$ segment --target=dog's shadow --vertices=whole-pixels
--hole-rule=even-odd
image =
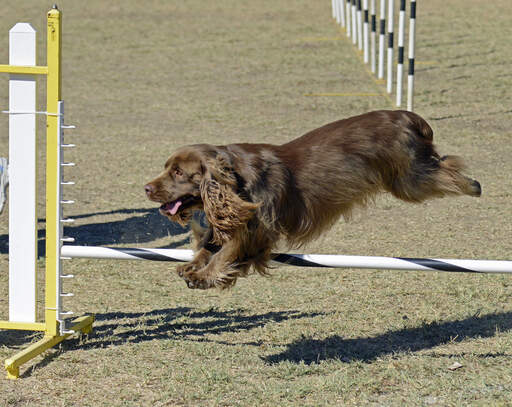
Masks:
[[[130,215],[126,219],[106,222],[90,223],[81,225],[64,227],[64,235],[75,239],[75,245],[94,246],[102,246],[122,244],[145,244],[161,238],[183,235],[187,235],[181,239],[163,247],[168,248],[175,248],[189,243],[188,228],[184,228],[159,214],[158,209],[142,209],[123,209],[72,216],[75,220],[96,216],[104,216],[120,214]],[[45,229],[38,229],[38,257],[45,257]],[[0,254],[7,254],[9,247],[9,234],[0,235]],[[44,222],[44,219],[39,219],[39,222]]]
[[[402,352],[415,352],[429,349],[449,343],[458,342],[475,338],[489,338],[495,336],[497,332],[506,332],[512,330],[512,312],[504,312],[479,316],[475,316],[465,319],[438,323],[436,322],[416,327],[390,331],[373,337],[347,338],[337,335],[320,340],[304,337],[288,345],[286,349],[282,352],[263,358],[268,364],[276,364],[286,361],[296,363],[312,364],[327,360],[340,360],[346,362],[356,361],[369,362],[373,361],[377,358]],[[481,355],[485,357],[512,357],[512,353],[494,353]]]

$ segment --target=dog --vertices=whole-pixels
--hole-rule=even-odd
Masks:
[[[191,223],[196,245],[193,261],[177,267],[177,271],[190,288],[208,289],[214,287],[225,288],[233,286],[239,277],[247,276],[253,270],[265,276],[268,272],[273,250],[280,239],[286,240],[290,247],[299,247],[316,238],[330,227],[341,217],[349,219],[354,208],[367,205],[379,192],[388,192],[397,198],[407,202],[418,203],[431,198],[458,195],[481,196],[480,182],[463,175],[463,160],[457,156],[439,156],[433,143],[433,131],[426,121],[416,114],[408,111],[383,111],[368,113],[327,124],[285,144],[232,144],[221,146],[199,144],[181,147],[166,161],[164,171],[144,187],[148,199],[161,204],[159,212],[171,220],[184,225],[190,222],[194,211],[204,211],[209,227],[202,227],[196,222]]]

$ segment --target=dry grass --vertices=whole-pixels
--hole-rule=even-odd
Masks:
[[[69,340],[24,368],[22,381],[0,380],[0,404],[17,406],[246,405],[280,406],[295,405],[508,405],[512,391],[512,282],[508,276],[349,270],[278,269],[271,278],[250,277],[228,292],[188,290],[173,272],[171,264],[78,259],[65,265],[76,277],[69,289],[77,294],[68,304],[73,311],[97,313],[94,333],[87,338]],[[386,97],[307,97],[303,94],[322,92],[381,92],[332,21],[329,1],[225,1],[73,2],[66,0],[58,4],[64,12],[64,94],[68,121],[78,125],[75,150],[66,158],[79,164],[68,172],[78,185],[65,193],[78,202],[69,212],[78,222],[66,231],[81,244],[188,247],[188,232],[164,221],[142,194],[142,185],[159,171],[170,151],[181,145],[196,142],[225,143],[239,141],[283,142],[329,121],[374,109],[392,107]],[[440,200],[413,206],[384,197],[348,224],[342,223],[308,248],[308,252],[428,257],[511,258],[511,94],[509,1],[499,0],[484,8],[478,0],[431,1],[419,3],[417,91],[416,110],[432,124],[442,153],[466,156],[471,174],[483,184],[484,197]],[[45,33],[45,6],[34,0],[8,4],[0,17],[0,61],[7,61],[7,31],[17,21],[31,21],[39,33]],[[7,213],[0,222],[0,312],[7,318]],[[5,359],[36,338],[24,332],[0,332],[0,356]],[[0,151],[7,151],[7,118],[0,120]],[[7,104],[7,79],[0,79],[0,108]],[[44,63],[44,34],[38,50]],[[464,365],[459,370],[447,370],[455,361]],[[44,199],[40,199],[40,217],[44,218]],[[314,41],[320,38],[338,38],[331,41]]]

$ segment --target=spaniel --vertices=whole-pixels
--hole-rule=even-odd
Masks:
[[[463,175],[463,161],[457,156],[439,156],[433,144],[433,131],[424,119],[414,113],[403,111],[375,111],[325,125],[283,145],[261,144],[232,144],[221,146],[198,144],[180,148],[166,161],[164,171],[145,186],[146,195],[152,201],[160,203],[160,213],[183,225],[188,224],[195,210],[204,211],[208,224],[207,229],[191,222],[196,245],[193,261],[177,267],[178,273],[191,288],[231,287],[239,277],[246,276],[253,270],[263,275],[267,274],[273,250],[280,239],[286,240],[291,247],[300,246],[314,239],[330,227],[342,216],[347,219],[356,206],[366,206],[378,192],[387,192],[404,201],[416,203],[430,198],[458,195],[481,196],[481,188],[478,182]]]

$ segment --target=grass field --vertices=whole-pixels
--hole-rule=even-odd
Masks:
[[[0,380],[0,406],[353,406],[470,406],[512,405],[512,279],[508,275],[279,268],[270,279],[252,275],[227,292],[191,290],[175,275],[173,264],[76,259],[64,266],[77,277],[65,287],[76,294],[65,306],[77,313],[96,313],[95,331],[87,337],[70,339],[23,367],[21,381]],[[168,155],[179,146],[192,143],[268,142],[281,143],[328,122],[370,110],[394,108],[387,97],[312,97],[311,93],[381,93],[385,90],[369,76],[356,52],[331,18],[331,2],[298,0],[146,1],[107,1],[59,2],[64,17],[63,82],[68,122],[78,126],[68,138],[79,146],[65,158],[78,164],[65,173],[77,186],[65,190],[65,196],[78,202],[65,213],[78,221],[65,232],[80,244],[189,248],[189,232],[167,222],[144,196],[142,186],[160,171]],[[495,0],[492,5],[476,0],[431,0],[418,3],[416,111],[431,123],[440,152],[465,156],[471,176],[482,182],[483,197],[438,200],[411,206],[384,196],[348,223],[342,222],[307,248],[306,252],[421,257],[508,259],[512,258],[512,142],[511,12],[509,0]],[[8,63],[8,30],[18,21],[30,22],[39,32],[39,62],[45,63],[45,14],[52,4],[34,0],[5,4],[0,17],[0,63]],[[0,217],[0,319],[7,319],[8,211]],[[39,337],[33,333],[1,331],[0,358],[4,360]],[[40,192],[44,193],[44,120],[40,119]],[[7,117],[0,117],[0,155],[8,154]],[[7,107],[7,77],[0,78],[0,107]],[[40,195],[39,218],[44,219],[44,195]],[[44,222],[40,223],[40,243],[44,248]],[[456,362],[463,366],[456,370],[447,369]]]

